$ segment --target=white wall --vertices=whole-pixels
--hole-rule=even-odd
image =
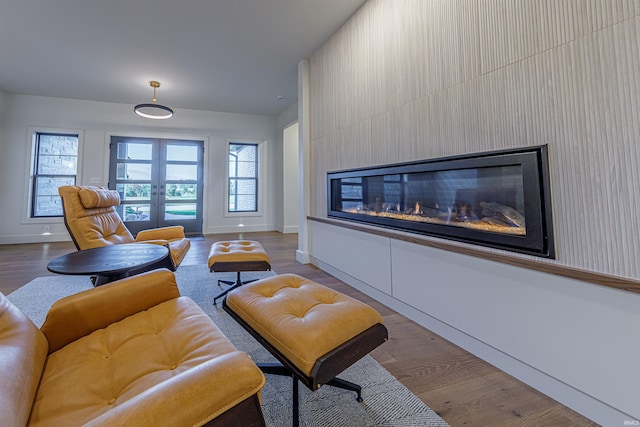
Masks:
[[[175,117],[166,121],[146,120],[135,115],[131,105],[9,94],[5,94],[0,100],[0,107],[4,105],[4,119],[0,128],[0,198],[3,202],[1,207],[0,244],[45,241],[69,240],[69,236],[61,219],[27,219],[28,187],[30,168],[31,143],[30,128],[75,129],[82,131],[84,138],[83,150],[81,154],[79,184],[88,186],[91,177],[100,177],[102,184],[106,186],[108,175],[108,144],[110,135],[123,135],[193,139],[205,140],[204,233],[276,230],[276,205],[282,201],[282,188],[275,175],[282,170],[281,150],[277,150],[276,121],[274,117],[189,110],[178,110]],[[263,141],[264,152],[261,180],[265,190],[262,215],[241,219],[245,227],[238,229],[238,218],[224,216],[224,182],[227,154],[227,141],[230,137]],[[41,236],[45,224],[51,227],[52,236]]]
[[[310,58],[311,94],[311,216],[327,216],[326,171],[361,167],[548,144],[553,223],[557,257],[549,263],[640,280],[640,224],[634,212],[640,212],[640,143],[640,51],[640,1],[632,0],[583,1],[477,0],[417,1],[369,0]]]
[[[637,357],[640,352],[640,295],[473,257],[318,222],[309,221],[310,251],[314,264],[422,325],[555,399],[603,425],[623,425],[624,420],[640,419],[640,394],[636,392],[640,379]]]
[[[2,91],[0,91],[0,131],[2,128],[3,119],[4,113],[4,107],[6,94]]]
[[[298,136],[299,130],[299,126],[297,122],[284,129],[283,136],[283,224],[283,233],[298,233],[299,194],[299,140]]]
[[[632,0],[582,1],[477,0],[421,1],[368,0],[309,60],[310,92],[310,123],[304,124],[310,135],[310,216],[327,217],[327,171],[543,144],[549,145],[552,202],[557,259],[539,262],[640,280],[640,224],[635,213],[640,211],[640,176],[637,169],[640,157],[640,75],[640,1]],[[452,253],[365,235],[309,221],[309,253],[316,264],[567,405],[605,425],[622,425],[623,417],[640,419],[640,369],[636,360],[640,350],[640,295]],[[494,256],[501,250],[475,247]]]
[[[5,102],[5,98],[6,96],[4,92],[0,91],[0,147],[2,147],[3,135],[4,120]],[[1,209],[0,212],[2,212]]]

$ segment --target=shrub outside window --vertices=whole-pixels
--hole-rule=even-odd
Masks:
[[[78,165],[78,146],[79,138],[78,134],[64,134],[35,132],[35,151],[31,193],[32,191],[31,218],[48,217],[59,217],[63,216],[62,202],[58,194],[58,187],[65,185],[75,185],[76,181]]]

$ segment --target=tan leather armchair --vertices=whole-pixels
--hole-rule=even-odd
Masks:
[[[61,186],[58,191],[63,201],[64,222],[78,250],[86,249],[115,244],[139,242],[161,244],[169,248],[170,256],[161,266],[175,271],[190,248],[190,241],[185,237],[184,228],[180,226],[165,227],[140,231],[135,238],[131,234],[114,208],[120,204],[120,197],[117,191],[89,186]]]
[[[0,413],[2,426],[76,426],[81,425],[104,426],[265,426],[258,398],[266,378],[246,353],[236,350],[214,323],[190,298],[180,296],[174,274],[164,268],[131,277],[61,299],[52,306],[40,330],[0,293]]]

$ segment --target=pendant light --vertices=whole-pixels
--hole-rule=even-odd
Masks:
[[[134,112],[142,117],[153,119],[167,119],[173,117],[174,113],[173,109],[171,108],[157,103],[156,94],[156,89],[160,87],[160,83],[156,81],[150,81],[149,83],[153,90],[153,94],[152,103],[145,103],[139,104],[134,107]]]

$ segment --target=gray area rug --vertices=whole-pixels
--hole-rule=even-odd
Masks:
[[[300,384],[300,426],[333,426],[347,427],[358,426],[431,426],[444,427],[449,425],[397,380],[370,356],[366,356],[340,374],[341,378],[354,382],[362,386],[363,402],[358,403],[354,392],[325,386],[314,392]],[[235,280],[236,273],[210,273],[206,265],[181,265],[176,272],[177,283],[182,294],[191,298],[207,313],[237,348],[248,353],[257,363],[277,361],[260,344],[222,310],[220,299],[217,306],[212,305],[213,297],[219,291],[217,279]],[[92,288],[88,276],[55,276],[38,277],[7,297],[39,326],[43,323],[50,305],[59,298]],[[271,427],[291,426],[292,408],[292,378],[268,375],[262,394],[263,411],[267,425]],[[263,278],[275,274],[274,272],[242,272],[242,279],[247,280]]]

